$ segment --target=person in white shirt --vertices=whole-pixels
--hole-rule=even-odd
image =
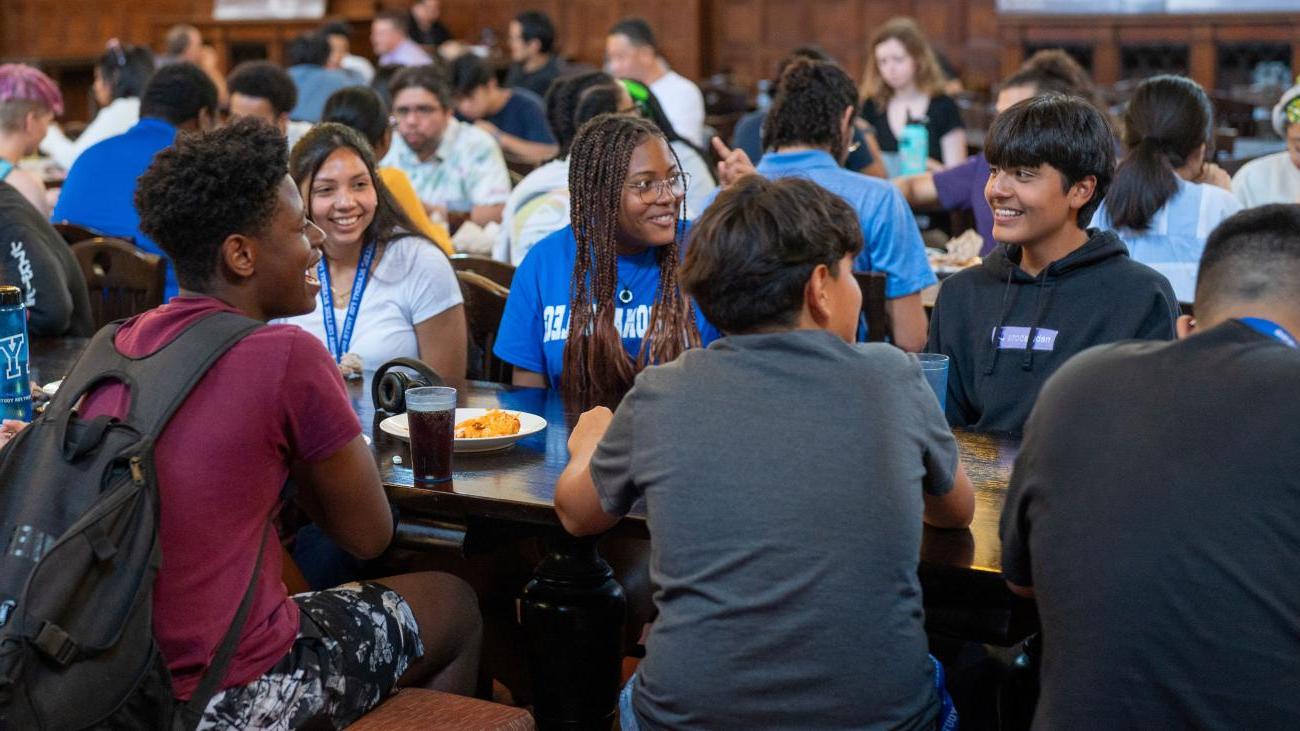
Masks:
[[[255,117],[263,120],[280,130],[286,136],[286,144],[291,151],[296,144],[312,127],[311,123],[297,120],[291,122],[289,115],[297,103],[297,89],[292,79],[285,70],[267,61],[250,61],[239,64],[231,73],[228,83],[230,97],[229,112],[232,119],[243,117]]]
[[[453,386],[464,384],[467,346],[466,323],[458,281],[446,255],[432,242],[417,233],[380,181],[372,150],[360,132],[335,122],[315,126],[292,151],[289,170],[303,197],[308,220],[325,232],[322,256],[314,272],[322,284],[313,312],[280,321],[298,325],[322,340],[340,367],[370,373],[394,357],[419,358]]]
[[[399,168],[405,172],[431,216],[446,221],[453,232],[467,219],[481,226],[501,220],[502,210],[510,192],[509,174],[499,146],[487,132],[457,120],[453,116],[451,90],[440,71],[431,65],[404,68],[395,75],[389,85],[392,96],[392,112],[398,131],[381,165]]]
[[[68,138],[57,124],[50,125],[39,149],[67,171],[82,152],[99,141],[124,133],[139,121],[140,95],[156,68],[152,51],[142,46],[122,45],[114,39],[95,64],[92,91],[99,111],[75,141]]]
[[[1286,141],[1287,150],[1261,157],[1244,165],[1232,179],[1232,191],[1243,206],[1249,208],[1273,203],[1292,204],[1300,203],[1300,85],[1296,85],[1286,92],[1273,109],[1272,120],[1275,131]]]
[[[633,79],[647,85],[654,93],[675,130],[683,137],[698,147],[704,147],[704,129],[705,111],[703,95],[694,83],[670,69],[658,51],[653,31],[645,20],[638,18],[625,18],[610,28],[606,41],[607,70],[616,77]]]

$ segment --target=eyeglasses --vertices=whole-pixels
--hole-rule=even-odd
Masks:
[[[412,115],[421,118],[427,118],[444,110],[440,108],[429,105],[418,105],[416,106],[402,106],[393,108],[393,121]]]
[[[690,177],[688,173],[680,172],[662,180],[646,180],[628,184],[627,187],[637,192],[639,198],[643,204],[653,204],[661,198],[666,190],[673,198],[679,198],[685,195],[686,190]]]

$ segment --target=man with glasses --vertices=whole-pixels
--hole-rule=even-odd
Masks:
[[[503,206],[510,192],[510,180],[500,148],[488,133],[469,124],[458,121],[452,114],[452,96],[449,86],[434,67],[408,67],[396,74],[390,83],[393,117],[396,131],[391,148],[380,164],[402,169],[410,179],[424,206],[433,218],[442,217],[453,231],[467,219],[481,226],[493,221],[500,222]]]

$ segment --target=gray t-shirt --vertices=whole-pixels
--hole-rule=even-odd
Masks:
[[[914,360],[890,345],[871,344],[854,348],[826,331],[799,331],[727,337],[639,374],[593,457],[591,471],[605,511],[621,515],[644,495],[652,541],[651,573],[658,610],[635,687],[635,707],[643,729],[799,728],[804,729],[920,728],[932,725],[938,710],[925,634],[917,568],[922,528],[923,492],[940,496],[952,487],[958,449],[936,400]]]
[[[1132,342],[1095,347],[1072,358],[1046,383],[1027,424],[1001,517],[1002,571],[1011,582],[1035,588],[1044,639],[1035,729],[1294,729],[1300,721],[1300,444],[1300,353],[1234,319],[1178,342]]]

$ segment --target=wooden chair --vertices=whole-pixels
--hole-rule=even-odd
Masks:
[[[511,286],[516,267],[487,257],[469,254],[455,254],[450,257],[454,269],[458,271],[470,271],[485,277],[508,289]]]
[[[110,238],[107,234],[88,227],[66,221],[52,224],[53,226],[67,243],[71,245],[86,240],[97,238]]]
[[[886,275],[881,272],[864,272],[854,271],[854,276],[857,280],[862,292],[862,310],[867,322],[867,342],[880,342],[892,340],[892,328],[886,305]]]
[[[134,246],[119,239],[97,237],[73,244],[71,249],[84,275],[90,295],[91,308],[97,328],[115,320],[134,315],[163,303],[166,273],[166,263],[161,257],[141,251]]]
[[[463,296],[468,328],[470,361],[468,370],[469,378],[506,383],[511,383],[512,367],[494,356],[492,352],[498,328],[504,309],[509,289],[482,275],[471,271],[456,271]]]
[[[535,727],[533,717],[524,709],[458,695],[418,688],[405,688],[386,700],[348,727],[357,731],[428,731],[433,729],[476,731],[532,731]]]

